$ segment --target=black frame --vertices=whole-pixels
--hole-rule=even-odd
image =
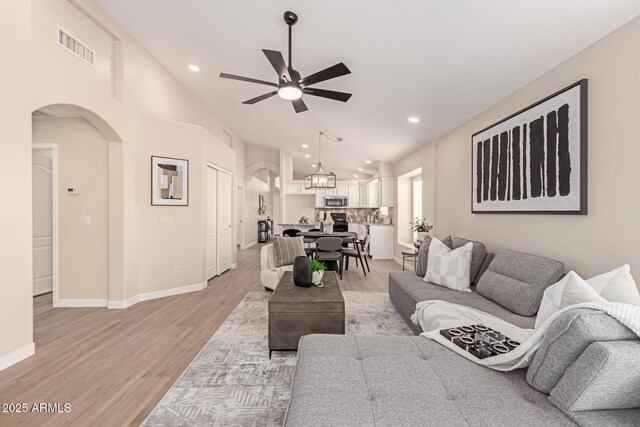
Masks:
[[[176,207],[188,207],[189,205],[190,173],[189,160],[185,159],[162,156],[151,155],[151,160],[150,168],[151,172],[151,181],[150,186],[151,206]],[[187,197],[187,203],[183,205],[165,204],[155,204],[153,201],[153,194],[154,190],[153,186],[154,172],[153,168],[154,158],[158,158],[162,159],[183,161],[186,162],[187,191],[186,193]]]
[[[476,211],[473,206],[474,196],[474,188],[473,184],[475,159],[471,154],[471,214],[543,214],[566,215],[588,215],[588,107],[588,79],[582,79],[577,82],[570,85],[554,93],[535,103],[530,105],[503,119],[472,134],[471,139],[471,149],[473,154],[473,137],[503,123],[557,96],[580,85],[580,207],[578,210],[566,211]]]

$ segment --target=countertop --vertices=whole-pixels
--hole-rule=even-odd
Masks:
[[[311,224],[289,223],[281,223],[276,225],[281,226],[290,226],[315,227],[316,225],[317,224],[309,223]]]
[[[349,222],[349,224],[367,225],[372,226],[393,226],[393,224],[388,224],[369,222]]]

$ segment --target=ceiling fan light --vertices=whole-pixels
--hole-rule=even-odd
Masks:
[[[296,100],[302,98],[302,90],[298,86],[292,85],[282,85],[278,90],[278,94],[282,99],[289,100]]]

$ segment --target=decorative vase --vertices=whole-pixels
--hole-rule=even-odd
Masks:
[[[312,284],[312,270],[311,263],[310,259],[306,256],[297,256],[294,261],[293,270],[293,275],[294,285],[301,287],[310,287]]]
[[[428,233],[424,232],[418,232],[417,235],[417,239],[420,243],[426,237]]]
[[[330,234],[334,233],[333,232],[333,227],[335,223],[330,214],[324,222],[325,233]]]
[[[322,280],[324,273],[324,271],[316,271],[312,273],[312,282],[314,285],[318,285]]]

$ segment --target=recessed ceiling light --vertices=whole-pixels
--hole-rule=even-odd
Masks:
[[[356,174],[353,175],[354,178],[358,178],[358,175]]]
[[[306,144],[302,144],[302,148],[305,148],[306,149],[310,147]]]
[[[200,67],[194,64],[190,64],[188,67],[191,71],[195,72],[199,72],[200,71]]]
[[[419,123],[420,121],[420,119],[416,117],[409,117],[408,121],[412,123]]]
[[[309,154],[305,154],[306,159],[307,158],[310,158],[310,155]]]
[[[370,164],[372,164],[372,161],[370,160],[366,160],[365,163]]]
[[[358,171],[362,172],[365,170],[363,168],[359,168]]]

